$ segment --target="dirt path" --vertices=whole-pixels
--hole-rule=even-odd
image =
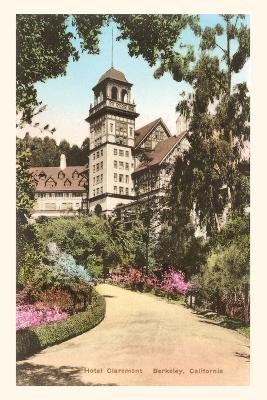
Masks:
[[[176,305],[146,294],[140,294],[109,285],[103,284],[98,287],[98,291],[106,297],[107,307],[106,319],[96,327],[86,333],[61,344],[49,348],[36,355],[17,363],[17,385],[183,385],[249,385],[249,341],[241,335],[233,331],[215,325],[211,322],[195,315],[189,310],[180,305]]]

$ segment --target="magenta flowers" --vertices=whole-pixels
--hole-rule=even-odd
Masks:
[[[190,282],[186,282],[184,274],[180,271],[176,271],[172,269],[171,269],[166,272],[165,272],[163,276],[163,280],[161,286],[161,290],[165,291],[167,294],[172,295],[181,294],[185,294],[191,289],[191,285]]]
[[[36,303],[32,305],[28,304],[22,305],[17,306],[16,311],[16,330],[19,330],[34,326],[36,326],[64,319],[68,317],[68,313],[53,308],[49,308],[41,304]]]
[[[112,272],[110,276],[112,283],[115,284],[121,285],[135,289],[144,289],[153,290],[151,289],[159,290],[166,293],[168,295],[178,295],[180,294],[185,295],[192,287],[191,282],[186,282],[185,278],[184,273],[180,271],[176,271],[172,268],[170,268],[166,271],[159,277],[157,277],[153,274],[146,275],[136,268],[132,267],[127,268],[117,267]]]

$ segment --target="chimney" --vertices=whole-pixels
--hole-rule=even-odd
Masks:
[[[66,168],[66,158],[64,154],[61,154],[60,159],[60,169],[63,170]]]

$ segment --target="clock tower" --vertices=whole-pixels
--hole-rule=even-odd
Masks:
[[[110,214],[117,204],[127,204],[133,201],[135,196],[132,179],[131,175],[134,169],[134,162],[132,151],[134,144],[135,120],[137,116],[135,104],[131,99],[131,90],[132,84],[127,81],[124,74],[112,67],[105,73],[101,77],[93,89],[94,95],[94,105],[90,105],[89,114],[86,120],[90,125],[90,130],[89,137],[90,141],[89,160],[89,208],[92,212],[96,211],[96,207],[105,214]]]

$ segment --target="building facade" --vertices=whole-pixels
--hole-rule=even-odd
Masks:
[[[111,213],[118,205],[125,206],[132,204],[152,190],[164,190],[170,176],[168,169],[182,149],[185,137],[185,131],[178,136],[172,136],[162,119],[158,118],[135,131],[135,120],[138,116],[135,105],[131,99],[131,92],[132,84],[128,82],[124,74],[112,67],[101,77],[93,89],[94,95],[94,104],[90,106],[89,115],[85,120],[90,124],[89,133],[90,144],[89,159],[89,208],[91,212],[95,211],[96,206],[101,207],[101,211],[106,214]],[[151,187],[151,181],[155,182],[155,186]]]
[[[86,170],[84,166],[67,166],[65,155],[61,155],[60,166],[58,167],[38,167],[30,168],[29,170],[35,190],[35,203],[31,218],[37,218],[41,216],[54,217],[78,215],[82,210],[87,202],[88,182],[86,175]]]
[[[131,90],[132,84],[127,81],[123,73],[112,68],[99,78],[97,85],[93,88],[94,96],[94,105],[90,105],[89,115],[86,121],[90,123],[90,131],[89,136],[90,140],[89,163],[89,208],[91,212],[94,212],[96,206],[99,205],[104,213],[111,213],[118,203],[127,204],[134,200],[135,195],[131,176],[134,170],[134,160],[132,152],[134,145],[135,118],[138,116],[135,105],[131,100]]]
[[[177,158],[189,146],[186,138],[187,130],[173,137],[161,117],[136,130],[135,121],[138,116],[131,92],[132,84],[128,82],[124,74],[111,67],[107,72],[102,75],[97,83],[93,88],[94,100],[89,109],[89,114],[86,120],[89,124],[89,151],[88,166],[67,166],[65,156],[61,156],[60,167],[41,167],[31,168],[30,171],[35,189],[36,202],[32,216],[35,218],[42,215],[49,216],[77,215],[81,210],[93,213],[112,214],[116,207],[127,208],[137,204],[147,197],[151,193],[163,196],[171,175],[171,167]]]

